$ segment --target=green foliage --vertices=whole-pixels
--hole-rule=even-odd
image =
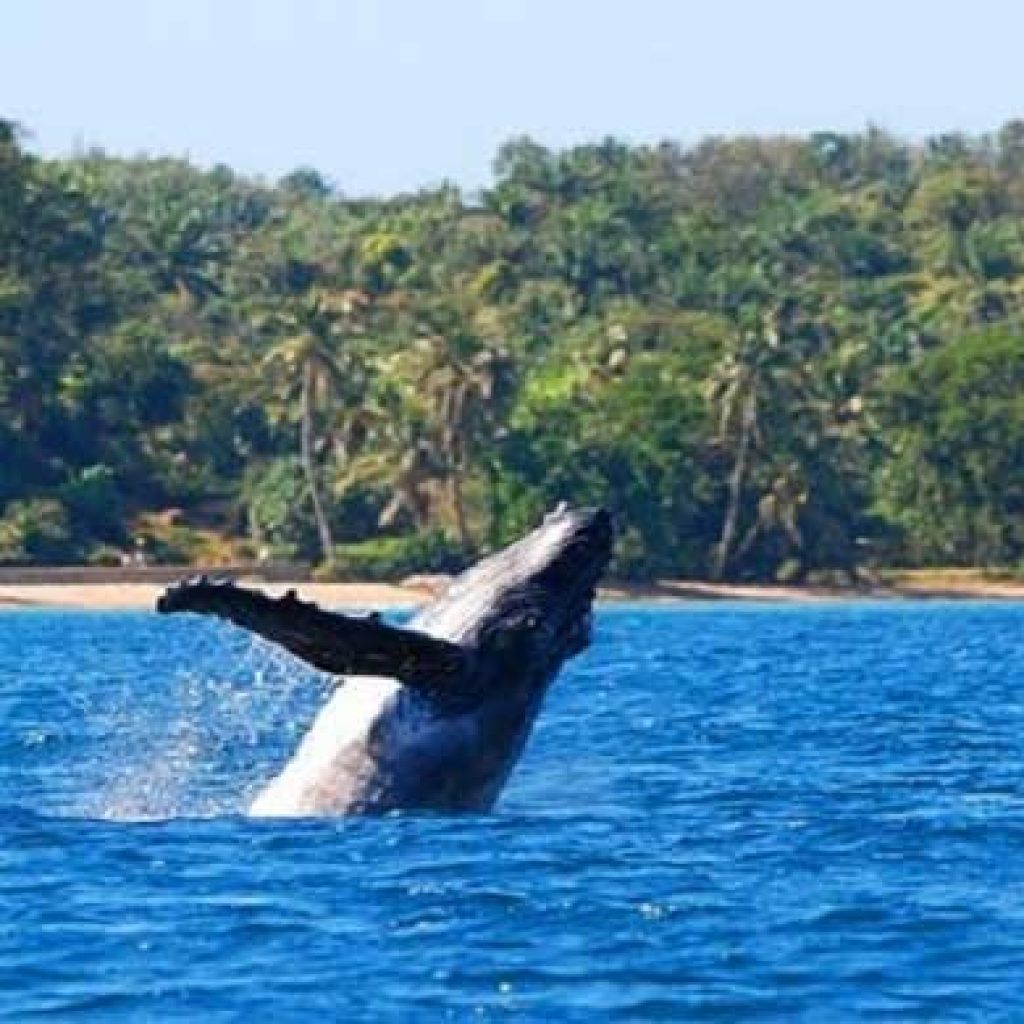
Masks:
[[[248,516],[248,531],[261,555],[265,558],[284,560],[309,557],[315,549],[316,534],[307,484],[299,459],[290,457],[275,460],[268,465],[255,468],[247,475],[243,496]]]
[[[709,138],[692,148],[632,146],[611,139],[558,152],[519,138],[498,151],[493,187],[470,199],[451,186],[380,200],[348,200],[314,169],[300,168],[272,186],[172,159],[118,160],[99,154],[52,162],[24,152],[16,126],[0,121],[0,558],[24,562],[86,557],[110,559],[145,535],[156,558],[213,558],[244,536],[261,556],[336,561],[348,574],[392,575],[444,566],[507,541],[560,499],[611,504],[624,528],[615,571],[635,578],[677,574],[788,580],[851,577],[864,563],[1020,563],[1024,498],[1020,352],[1024,313],[1024,125],[1013,121],[989,138],[949,134],[912,147],[877,130],[794,138]]]
[[[332,559],[319,575],[323,578],[343,580],[394,581],[412,575],[426,573],[453,573],[465,566],[465,556],[457,544],[440,531],[432,531],[408,536],[382,537],[355,544],[335,546]]]
[[[107,465],[92,465],[84,468],[65,482],[59,489],[59,498],[77,532],[85,539],[102,541],[111,544],[123,543],[126,539],[124,503],[115,472]]]
[[[887,389],[885,410],[891,428],[892,455],[882,468],[879,500],[883,514],[903,530],[906,558],[916,565],[1013,565],[1024,556],[1024,333],[995,329],[963,337],[935,351],[894,376]]]
[[[72,541],[68,516],[64,507],[57,500],[40,498],[13,501],[6,506],[0,519],[0,564],[57,564],[74,560],[78,553]]]

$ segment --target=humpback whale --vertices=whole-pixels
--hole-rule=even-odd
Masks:
[[[255,816],[302,816],[381,813],[397,810],[484,811],[491,809],[526,743],[548,687],[565,661],[589,646],[595,587],[611,556],[614,534],[610,515],[601,508],[572,509],[562,504],[536,529],[508,547],[485,558],[456,578],[446,593],[401,627],[386,623],[376,613],[364,618],[325,611],[290,592],[279,599],[230,583],[200,578],[173,585],[156,602],[160,613],[192,612],[220,617],[276,643],[319,670],[342,678],[284,769],[256,797],[249,810]]]

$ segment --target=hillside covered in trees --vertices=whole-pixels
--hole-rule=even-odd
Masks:
[[[558,152],[518,138],[497,153],[492,187],[470,196],[451,186],[383,199],[351,199],[305,168],[271,185],[172,159],[116,159],[98,153],[47,161],[28,154],[16,125],[0,121],[0,563],[114,562],[134,552],[155,560],[305,559],[360,576],[447,567],[514,536],[559,499],[611,504],[623,529],[617,565],[620,575],[796,580],[881,565],[1021,565],[1024,548],[1024,121],[980,139],[951,134],[912,146],[876,130],[795,138],[713,138],[690,149],[605,142]]]

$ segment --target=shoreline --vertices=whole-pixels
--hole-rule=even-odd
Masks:
[[[599,600],[605,602],[707,603],[721,600],[780,603],[892,600],[1024,600],[1024,581],[990,579],[964,572],[957,574],[927,574],[916,580],[912,574],[893,583],[863,589],[802,586],[719,584],[693,580],[670,580],[648,585],[611,584],[600,589]],[[135,610],[152,609],[164,588],[162,584],[137,582],[35,583],[0,583],[0,611],[24,609]],[[404,584],[364,583],[273,582],[243,577],[239,582],[260,587],[277,596],[293,588],[305,599],[314,601],[324,607],[377,609],[418,605],[435,598],[437,590],[417,580]]]

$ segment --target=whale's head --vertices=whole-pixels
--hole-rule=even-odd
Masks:
[[[457,578],[446,595],[419,615],[414,626],[432,635],[459,643],[475,652],[479,686],[495,690],[514,688],[525,694],[541,693],[565,660],[582,651],[590,641],[593,605],[597,584],[611,557],[614,535],[611,517],[604,508],[572,508],[562,505],[546,516],[537,528],[517,542],[482,561]]]

